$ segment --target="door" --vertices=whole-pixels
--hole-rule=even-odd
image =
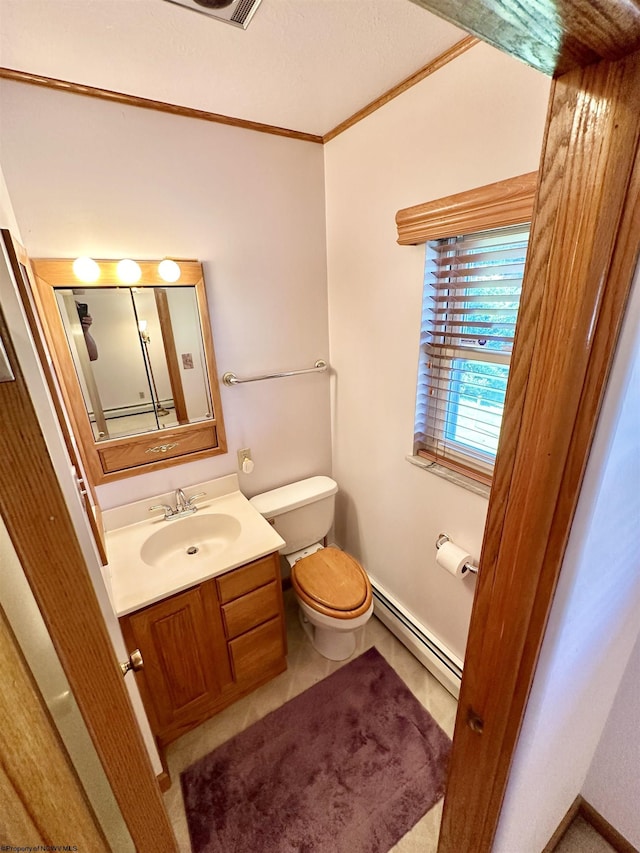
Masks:
[[[39,831],[46,828],[51,843],[70,837],[48,814],[50,790],[65,790],[66,780],[58,776],[58,771],[69,763],[73,764],[71,775],[76,776],[110,848],[119,853],[134,853],[133,844],[73,695],[4,524],[0,517],[0,619],[6,616],[7,630],[2,631],[1,649],[3,681],[0,713],[4,722],[0,732],[0,761],[18,800],[9,795],[0,795],[4,808],[0,810],[0,838],[1,842],[26,840],[27,836],[16,834],[14,824],[20,821],[25,799],[25,784],[29,787],[31,821]],[[22,773],[19,768],[32,766],[35,759],[44,770]],[[49,786],[45,803],[39,793],[38,779]],[[65,801],[73,804],[75,795],[64,793]],[[57,809],[55,815],[64,815],[66,810]],[[28,832],[29,842],[37,837]],[[50,728],[50,736],[40,730]],[[18,685],[24,683],[24,688],[17,692]]]
[[[3,674],[3,687],[0,693],[0,714],[4,723],[0,728],[0,800],[2,804],[0,815],[0,842],[13,850],[35,845],[74,844],[79,849],[108,853],[109,847],[90,807],[83,790],[43,703],[2,609],[0,607],[0,670]],[[62,810],[51,794],[52,790],[58,792],[65,806]],[[23,737],[26,730],[30,737]]]
[[[130,647],[139,647],[145,662],[144,670],[139,673],[139,684],[155,732],[163,745],[174,739],[211,715],[213,709],[219,702],[224,687],[231,684],[231,676],[226,655],[226,644],[220,642],[222,631],[214,584],[208,582],[172,596],[122,618],[121,622],[123,633]]]
[[[137,851],[176,851],[176,844],[156,779],[133,712],[72,521],[9,332],[3,310],[0,314],[0,333],[6,357],[1,352],[0,389],[0,512],[88,728]],[[0,267],[3,293],[11,292],[10,271],[6,261]],[[62,793],[52,788],[51,793],[64,815],[66,806]]]

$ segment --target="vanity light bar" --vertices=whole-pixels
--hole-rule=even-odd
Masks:
[[[78,257],[73,263],[73,272],[80,281],[87,283],[95,282],[100,277],[100,269],[98,264],[92,259],[88,257]]]
[[[119,280],[126,284],[135,284],[141,279],[141,267],[134,261],[130,259],[123,259],[117,264],[116,271]]]
[[[100,266],[94,259],[83,256],[75,259],[73,263],[73,272],[80,281],[90,283],[97,281],[100,276]],[[130,259],[123,259],[118,262],[116,267],[118,279],[124,284],[136,284],[141,278],[141,269],[138,263]],[[179,264],[169,258],[165,258],[158,265],[158,276],[167,283],[173,283],[179,280],[181,276],[181,269]]]
[[[172,283],[176,281],[180,278],[181,272],[179,265],[171,259],[165,258],[158,266],[158,272],[161,278],[168,283]]]

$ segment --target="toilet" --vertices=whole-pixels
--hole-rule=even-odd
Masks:
[[[367,574],[357,560],[345,552],[333,547],[324,547],[322,543],[333,522],[337,483],[327,476],[315,476],[255,496],[249,501],[275,528],[286,544],[280,551],[291,567],[291,581],[297,599],[302,626],[318,652],[330,660],[345,660],[355,652],[358,629],[364,626],[373,613],[373,601],[371,585]]]

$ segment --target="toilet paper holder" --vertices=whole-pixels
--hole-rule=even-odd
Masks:
[[[435,542],[436,549],[438,549],[445,543],[451,541],[450,537],[444,533],[440,533]],[[466,574],[468,572],[474,574],[478,574],[478,566],[471,563],[467,562],[462,570],[462,574]]]

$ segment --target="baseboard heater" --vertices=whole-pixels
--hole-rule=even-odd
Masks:
[[[458,698],[461,684],[463,662],[459,659],[437,638],[432,634],[399,604],[393,598],[378,582],[371,580],[374,599],[374,613],[386,626],[407,648],[442,684],[454,697]]]

